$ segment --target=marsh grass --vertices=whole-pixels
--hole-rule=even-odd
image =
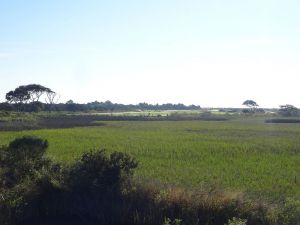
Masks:
[[[299,127],[295,125],[277,124],[270,125],[258,122],[233,121],[219,122],[180,121],[174,122],[126,121],[111,122],[106,121],[105,126],[64,129],[54,129],[14,132],[1,132],[0,143],[6,144],[17,136],[32,135],[43,137],[48,140],[50,145],[48,156],[54,161],[59,161],[65,166],[72,166],[83,153],[94,149],[105,148],[108,152],[119,151],[129,153],[139,161],[139,167],[132,181],[123,186],[119,194],[100,191],[89,191],[90,184],[82,192],[74,191],[78,185],[69,186],[74,188],[64,188],[64,182],[57,182],[48,176],[36,185],[26,185],[18,191],[25,200],[20,219],[21,224],[49,224],[55,217],[54,224],[73,221],[89,224],[129,225],[150,225],[163,224],[168,217],[170,224],[215,225],[244,221],[249,225],[294,225],[300,221],[299,184],[297,178],[299,171]],[[75,181],[81,184],[74,173]]]
[[[109,152],[113,150],[127,152],[134,156],[141,163],[136,173],[136,178],[143,177],[156,180],[163,183],[196,188],[216,188],[227,191],[240,191],[256,196],[262,196],[279,199],[286,197],[297,197],[300,193],[300,184],[299,180],[300,168],[300,126],[296,124],[266,124],[262,121],[222,121],[217,122],[195,121],[104,121],[105,126],[95,127],[86,127],[66,129],[53,129],[13,132],[0,132],[0,144],[6,144],[17,136],[30,135],[40,136],[49,140],[50,145],[48,154],[52,159],[65,163],[71,163],[86,150],[102,148]]]

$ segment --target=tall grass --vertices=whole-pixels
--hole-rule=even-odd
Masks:
[[[0,143],[4,145],[16,137],[26,134],[40,136],[48,139],[50,144],[48,156],[60,162],[72,163],[75,158],[80,156],[86,149],[104,148],[110,151],[115,150],[129,153],[138,159],[140,163],[135,178],[144,177],[156,180],[163,183],[186,187],[217,189],[228,191],[239,191],[251,194],[279,199],[283,197],[297,197],[300,193],[300,165],[300,126],[296,124],[266,124],[260,121],[226,121],[220,122],[186,121],[169,122],[165,121],[155,122],[140,121],[130,122],[120,121],[109,122],[105,121],[106,126],[95,127],[13,132],[0,132]]]
[[[93,222],[112,225],[153,225],[167,223],[171,224],[204,225],[234,224],[247,221],[247,225],[291,225],[298,224],[300,220],[299,185],[299,141],[300,127],[295,124],[263,124],[259,121],[203,122],[194,121],[176,122],[147,122],[105,122],[106,126],[96,127],[15,132],[1,132],[0,143],[6,144],[17,136],[26,134],[37,135],[48,139],[50,146],[48,155],[52,160],[59,161],[74,168],[71,181],[50,176],[38,177],[37,182],[31,183],[30,179],[25,179],[25,188],[17,185],[17,192],[26,194],[16,202],[25,200],[20,221],[23,225],[28,218],[29,224],[41,224],[41,219],[60,218],[67,221],[73,220]],[[82,153],[100,146],[111,152],[116,150],[129,153],[137,158],[140,166],[137,170],[133,182],[127,182],[119,192],[103,192],[102,185],[95,185],[101,189],[90,189],[89,182],[95,183],[93,177],[85,176],[91,173],[85,167],[75,161]],[[84,189],[76,190],[85,178],[88,178]],[[77,171],[83,171],[82,176],[77,176]]]

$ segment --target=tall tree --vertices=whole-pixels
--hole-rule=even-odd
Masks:
[[[56,104],[60,98],[60,95],[59,95],[55,92],[51,90],[49,90],[46,92],[46,96],[45,101],[49,106],[49,111],[51,111],[54,104]]]
[[[29,100],[32,104],[34,102],[38,102],[41,96],[45,93],[52,92],[51,89],[38,84],[31,84],[27,85],[23,85],[18,87],[13,91],[8,92],[6,95],[6,100],[11,103],[27,103]]]
[[[48,88],[38,84],[30,84],[25,86],[30,96],[30,99],[32,103],[34,102],[38,102],[40,98],[44,93],[48,93],[51,92],[51,89]]]
[[[250,108],[251,108],[252,111],[255,111],[258,106],[259,106],[255,101],[251,100],[247,100],[243,102],[243,106],[244,105]]]

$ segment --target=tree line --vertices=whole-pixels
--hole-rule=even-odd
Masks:
[[[132,104],[123,104],[113,103],[110,101],[101,102],[95,101],[84,104],[75,103],[72,99],[64,103],[58,103],[60,96],[59,94],[47,87],[37,84],[30,84],[28,85],[22,85],[8,92],[5,96],[6,102],[0,103],[0,110],[5,111],[39,112],[40,111],[59,111],[83,112],[96,111],[104,112],[125,111],[137,111],[160,110],[198,110],[202,108],[200,106],[194,105],[174,104],[169,103],[165,104],[150,104],[146,103]],[[249,108],[240,110],[245,114],[261,113],[265,113],[254,100],[247,100],[241,103]],[[299,116],[300,114],[299,109],[294,106],[289,104],[279,106],[278,114],[285,116]]]
[[[181,103],[177,104],[173,104],[169,103],[165,104],[150,104],[146,103],[132,104],[123,104],[113,103],[110,101],[100,102],[96,101],[83,104],[76,103],[72,100],[70,100],[65,103],[58,103],[60,96],[59,94],[47,87],[37,84],[31,84],[27,85],[23,85],[18,87],[14,90],[9,91],[5,97],[7,102],[0,103],[0,110],[11,111],[37,112],[42,111],[70,111],[74,112],[91,111],[101,111],[105,112],[120,111],[134,111],[157,110],[197,110],[202,107],[195,105],[191,105],[187,106]],[[42,96],[44,98],[42,101]]]

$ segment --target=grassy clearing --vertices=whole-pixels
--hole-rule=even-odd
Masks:
[[[164,183],[186,186],[190,188],[200,188],[223,189],[232,191],[252,193],[279,199],[281,197],[300,197],[300,125],[294,124],[266,124],[261,120],[248,120],[244,121],[226,121],[218,122],[196,121],[121,121],[105,122],[106,126],[96,127],[90,127],[12,132],[0,132],[0,144],[6,144],[16,137],[26,135],[35,135],[48,139],[50,145],[48,154],[53,159],[69,163],[80,156],[86,150],[98,148],[104,148],[110,151],[124,151],[136,157],[140,163],[135,177],[139,178],[154,179]]]

